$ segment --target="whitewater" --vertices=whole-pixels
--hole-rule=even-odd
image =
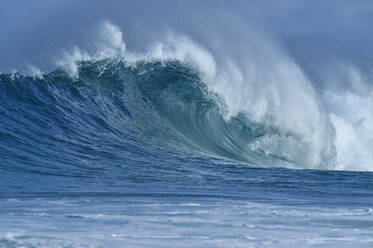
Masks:
[[[26,22],[28,18],[44,31],[23,42],[0,38],[0,126],[0,247],[372,247],[373,240],[373,96],[369,33],[357,30],[354,36],[349,36],[349,29],[368,21],[358,15],[369,8],[354,8],[345,1],[329,16],[335,20],[349,19],[350,23],[342,28],[338,21],[327,24],[309,23],[293,13],[308,15],[310,10],[320,10],[318,18],[323,20],[328,14],[317,6],[287,1],[283,5],[276,3],[267,11],[260,2],[236,2],[231,5],[223,2],[189,3],[122,3],[93,1],[88,7],[85,2],[45,3],[36,1],[33,11],[49,10],[56,15],[48,25],[41,25],[48,15],[22,16],[22,26],[4,17],[10,24],[0,30],[14,37],[28,33]],[[348,49],[341,43],[329,44],[334,37],[348,39]],[[173,10],[162,14],[150,13],[148,8],[163,10],[166,6]],[[298,29],[292,24],[297,17],[304,28]],[[89,10],[87,15],[78,11],[83,5]],[[276,18],[289,25],[283,30]],[[75,28],[63,28],[72,21]],[[363,37],[367,40],[358,45],[354,44]],[[310,36],[306,28],[316,28]],[[260,10],[268,19],[256,15]],[[66,18],[66,12],[77,19]],[[327,35],[333,27],[333,36]],[[53,44],[51,50],[45,44]]]

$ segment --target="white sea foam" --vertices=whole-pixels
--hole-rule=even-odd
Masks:
[[[4,226],[0,226],[0,246],[11,247],[120,247],[124,244],[135,247],[236,247],[265,247],[269,246],[284,247],[338,247],[370,247],[373,241],[370,224],[373,220],[373,216],[371,211],[354,207],[345,208],[340,206],[292,206],[240,201],[219,201],[207,204],[202,200],[194,199],[198,206],[190,205],[188,201],[180,202],[174,199],[163,198],[157,200],[158,205],[154,204],[155,199],[143,199],[131,201],[131,206],[125,205],[121,201],[95,205],[81,205],[77,202],[53,204],[46,200],[34,200],[43,205],[43,209],[32,209],[37,213],[42,211],[48,213],[48,217],[40,217],[36,219],[23,218],[23,215],[13,216],[2,216]],[[85,218],[65,218],[70,211],[81,213]],[[21,202],[11,204],[21,212],[19,205],[25,204]],[[178,213],[170,215],[170,209]],[[95,227],[90,228],[94,219]]]
[[[325,97],[330,109],[330,118],[336,133],[334,143],[336,150],[336,169],[347,170],[372,170],[373,154],[372,150],[373,144],[373,94],[366,96],[355,94],[348,92],[339,93],[331,92],[325,92]]]
[[[30,64],[27,65],[28,70],[28,74],[31,76],[35,78],[43,79],[43,74],[44,74],[37,66]]]
[[[78,73],[78,67],[77,62],[91,59],[91,56],[87,53],[81,51],[78,47],[74,47],[71,51],[67,51],[63,52],[62,58],[57,60],[56,64],[67,72],[71,77],[75,78],[79,76]]]
[[[99,34],[97,38],[94,42],[96,48],[94,53],[90,53],[79,48],[80,47],[75,47],[68,51],[63,51],[61,58],[56,60],[56,65],[63,69],[73,78],[78,78],[78,67],[77,63],[80,61],[93,60],[93,61],[116,57],[120,56],[121,57],[125,56],[126,47],[125,43],[123,39],[123,35],[120,29],[109,21],[104,21],[99,28]]]
[[[123,34],[121,30],[115,25],[108,21],[105,21],[101,24],[100,29],[99,36],[96,41],[97,52],[94,56],[94,58],[99,59],[103,59],[111,57],[119,56],[123,56],[126,50],[126,46],[123,38]]]

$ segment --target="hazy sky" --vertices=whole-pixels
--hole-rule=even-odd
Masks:
[[[82,48],[90,47],[96,31],[95,27],[103,20],[109,20],[122,28],[128,48],[141,49],[166,30],[183,33],[202,43],[213,37],[217,39],[233,35],[238,38],[256,30],[274,40],[296,59],[322,63],[327,58],[338,57],[368,66],[373,58],[373,1],[365,0],[348,1],[336,0],[323,0],[303,1],[295,0],[273,1],[226,1],[222,0],[200,1],[143,1],[57,0],[51,1],[43,0],[5,0],[1,2],[0,29],[0,71],[20,70],[28,63],[44,68],[53,68],[54,59],[62,50],[71,48],[76,45]],[[232,46],[236,46],[232,38]],[[231,34],[232,29],[237,30]]]

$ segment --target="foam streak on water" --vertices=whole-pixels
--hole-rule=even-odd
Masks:
[[[131,177],[137,172],[127,171],[132,180],[122,180],[120,186],[118,173],[107,176],[101,175],[101,180],[91,192],[81,192],[77,189],[70,188],[71,192],[54,190],[24,194],[7,194],[3,197],[0,215],[2,220],[0,244],[5,247],[32,247],[37,246],[60,247],[121,247],[123,244],[136,247],[266,247],[270,246],[281,247],[370,247],[373,243],[373,226],[372,184],[367,181],[361,182],[361,177],[353,173],[313,171],[295,171],[279,169],[251,169],[244,166],[223,165],[207,160],[194,158],[197,163],[188,163],[183,171],[173,176],[165,175],[164,182],[157,172],[161,168],[144,168],[143,171],[152,170],[147,179],[144,175],[140,186],[137,177]],[[110,192],[96,192],[97,187],[103,190],[110,188]],[[330,182],[338,186],[324,190]],[[84,183],[85,178],[76,178]],[[366,173],[365,178],[373,177]],[[172,188],[166,187],[172,184]]]

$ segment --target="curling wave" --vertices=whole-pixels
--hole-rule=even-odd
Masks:
[[[51,73],[42,74],[36,67],[32,67],[31,76],[23,76],[17,73],[0,75],[2,129],[2,153],[31,161],[35,160],[46,163],[58,153],[60,163],[65,163],[66,156],[73,165],[78,159],[82,163],[95,163],[91,156],[89,161],[77,153],[82,150],[100,148],[108,157],[116,147],[129,157],[139,150],[146,153],[155,146],[166,146],[177,150],[196,151],[211,156],[248,162],[255,166],[324,169],[370,170],[371,153],[365,146],[371,139],[363,140],[360,149],[355,148],[356,139],[345,145],[345,138],[355,139],[356,131],[342,114],[334,110],[335,103],[340,101],[340,94],[314,88],[297,64],[272,45],[262,39],[250,40],[255,49],[247,53],[243,50],[241,56],[231,57],[227,47],[224,53],[203,48],[185,36],[168,35],[163,41],[155,43],[148,52],[141,54],[128,52],[119,28],[105,21],[101,28],[103,34],[97,43],[97,53],[93,56],[76,48],[57,62],[59,69]],[[353,162],[359,154],[364,155],[358,166]],[[59,143],[67,144],[66,150],[58,149]],[[354,102],[353,93],[350,97]]]

